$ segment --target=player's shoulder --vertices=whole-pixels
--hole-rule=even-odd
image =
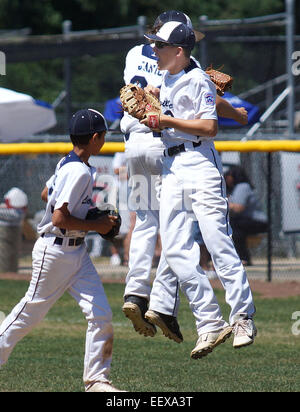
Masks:
[[[196,86],[197,85],[202,85],[207,87],[211,86],[212,82],[209,75],[201,68],[197,60],[193,59],[190,59],[190,64],[186,67],[185,72],[185,76],[189,79],[190,83]]]
[[[209,77],[201,67],[199,63],[196,59],[192,58],[191,57],[189,64],[184,70],[185,74],[189,76],[189,77],[193,77],[200,78],[204,80],[209,79]]]
[[[80,175],[89,174],[89,166],[87,166],[72,150],[71,152],[61,159],[57,165],[57,173],[65,175],[68,174],[73,174]]]
[[[157,60],[157,58],[153,50],[153,48],[150,44],[146,43],[147,44],[142,44],[135,46],[129,50],[129,51],[127,54],[127,59],[130,58],[145,58],[153,60]]]
[[[128,51],[127,56],[133,55],[140,54],[143,46],[143,44],[139,44],[141,45],[137,45],[133,47]]]

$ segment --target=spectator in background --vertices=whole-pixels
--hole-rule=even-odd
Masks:
[[[255,190],[246,173],[242,167],[235,165],[230,167],[224,175],[225,178],[229,203],[230,223],[233,234],[232,234],[236,249],[243,264],[246,265],[251,265],[251,258],[249,250],[247,246],[247,236],[255,234],[267,232],[268,228],[268,224],[266,215],[262,210],[260,203],[255,192]]]
[[[4,196],[4,203],[1,203],[0,208],[0,219],[7,222],[18,221],[21,225],[26,215],[28,206],[28,198],[25,192],[20,189],[16,187],[12,187]]]
[[[12,187],[4,196],[4,200],[6,208],[11,209],[15,209],[19,211],[21,213],[26,213],[28,205],[28,198],[25,192],[24,192],[20,189],[16,187]]]

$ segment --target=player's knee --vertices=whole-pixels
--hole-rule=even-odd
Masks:
[[[99,307],[95,308],[89,316],[87,316],[87,320],[95,324],[111,324],[112,320],[112,312],[110,308],[102,308]]]

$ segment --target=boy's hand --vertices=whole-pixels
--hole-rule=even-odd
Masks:
[[[149,84],[144,88],[144,91],[152,94],[157,98],[159,99],[160,93],[160,89]]]
[[[238,107],[240,108],[236,108],[236,116],[234,120],[235,120],[242,125],[247,125],[248,123],[248,114],[247,110],[243,107]]]
[[[102,235],[106,235],[112,228],[116,226],[118,217],[116,216],[109,215],[105,215],[103,216],[98,218],[95,222],[95,231]]]
[[[86,219],[89,220],[93,220],[95,224],[93,229],[97,232],[106,240],[112,241],[114,237],[118,235],[120,228],[122,220],[120,215],[115,207],[109,204],[105,204],[102,209],[95,207],[89,210]]]

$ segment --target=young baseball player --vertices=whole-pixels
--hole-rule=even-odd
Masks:
[[[42,193],[43,200],[47,201],[46,212],[38,227],[39,238],[34,245],[32,256],[32,278],[26,295],[1,324],[0,331],[0,365],[6,363],[15,345],[41,321],[55,302],[67,291],[73,296],[78,303],[88,323],[83,377],[86,391],[97,392],[117,392],[108,379],[111,363],[113,342],[112,313],[98,274],[88,255],[84,240],[85,234],[90,230],[105,234],[109,232],[115,224],[116,217],[108,216],[92,221],[84,219],[91,205],[92,189],[96,171],[88,162],[90,155],[97,155],[104,143],[107,125],[103,115],[96,110],[88,109],[76,112],[72,117],[70,123],[70,136],[74,149],[58,163],[54,174],[47,183]]]
[[[252,317],[255,312],[252,296],[244,268],[233,245],[228,217],[228,206],[221,162],[214,146],[213,139],[217,133],[216,90],[209,78],[190,58],[190,54],[195,44],[195,33],[185,24],[178,22],[166,22],[156,34],[146,34],[145,37],[155,42],[154,51],[158,58],[158,68],[164,71],[160,93],[160,99],[164,113],[157,119],[162,130],[162,138],[165,145],[160,203],[160,221],[163,255],[177,277],[181,288],[187,297],[196,320],[199,339],[191,354],[192,358],[200,358],[210,352],[230,335],[228,326],[223,319],[209,282],[199,265],[199,248],[193,237],[191,228],[193,219],[197,219],[205,243],[212,257],[213,263],[226,291],[226,301],[231,305],[230,323],[235,333],[233,347],[247,346],[253,342],[256,331]],[[166,282],[157,275],[151,292],[150,310],[161,302],[160,284]],[[147,118],[141,124],[148,124]]]
[[[156,332],[155,326],[149,323],[144,315],[147,310],[151,291],[151,279],[150,274],[159,226],[159,203],[164,145],[161,139],[161,134],[153,131],[125,112],[121,122],[121,129],[125,136],[125,151],[129,169],[130,179],[132,186],[130,207],[136,210],[136,223],[132,234],[129,257],[129,271],[127,275],[123,309],[124,313],[133,323],[135,330],[146,336],[153,336]],[[165,335],[178,343],[182,342],[182,336],[176,319],[179,305],[178,284],[176,276],[170,276],[171,270],[162,253],[157,272],[160,278],[165,277],[169,280],[161,285],[161,302],[156,308],[156,324],[162,328]],[[149,84],[160,88],[163,72],[157,68],[157,57],[153,50],[153,46],[148,43],[133,47],[127,54],[124,75],[125,84],[134,83],[144,88]],[[233,118],[242,124],[247,124],[247,113],[244,108],[235,109],[225,100],[217,96],[217,109],[220,116]],[[187,15],[179,11],[169,10],[159,15],[153,26],[154,33],[166,22],[171,21],[177,21],[187,24],[192,30],[192,23]],[[134,202],[136,195],[135,188],[138,188],[139,203]],[[202,33],[196,32],[197,42],[203,37]]]

